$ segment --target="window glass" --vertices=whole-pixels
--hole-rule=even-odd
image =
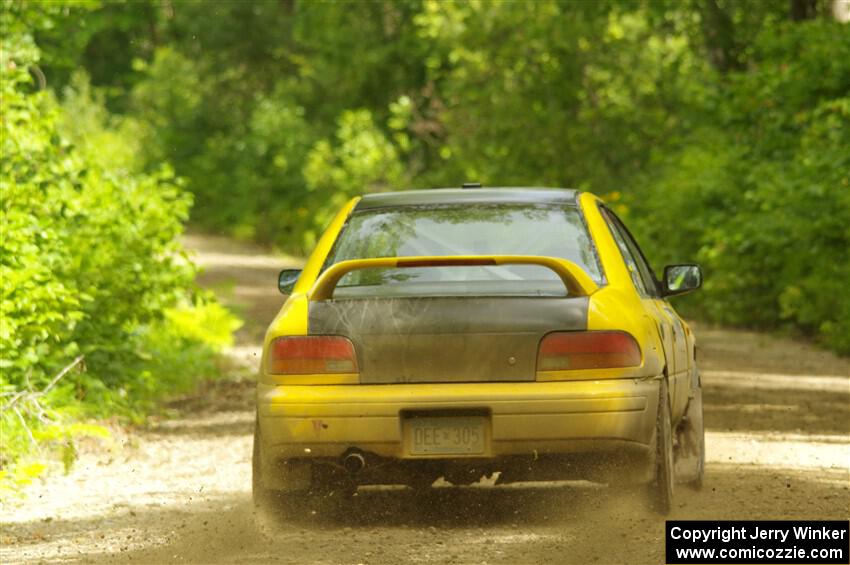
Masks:
[[[635,287],[642,296],[654,295],[654,283],[650,274],[646,273],[648,267],[643,263],[641,254],[636,246],[618,220],[607,208],[603,208],[602,212],[608,224],[612,234],[620,250]]]
[[[350,259],[413,256],[492,255],[537,255],[564,258],[576,263],[597,283],[602,283],[602,275],[590,237],[576,206],[501,205],[415,206],[369,210],[353,213],[336,244],[328,264]],[[475,266],[471,267],[430,267],[395,269],[371,269],[355,271],[343,277],[334,296],[373,295],[450,295],[465,294],[526,295],[564,295],[566,291],[559,277],[547,268],[536,266]]]
[[[622,236],[630,250],[638,267],[640,275],[645,286],[651,295],[657,295],[657,285],[654,273],[645,256],[639,246],[621,220],[612,212],[610,212],[612,218],[615,223],[621,232]]]

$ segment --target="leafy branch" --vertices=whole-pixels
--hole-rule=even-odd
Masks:
[[[15,404],[22,400],[29,401],[33,401],[37,403],[37,399],[47,394],[66,374],[83,361],[85,355],[80,355],[60,371],[48,384],[45,388],[40,391],[34,391],[27,389],[22,390],[18,392],[4,405],[0,411],[4,412],[10,409],[14,409]]]

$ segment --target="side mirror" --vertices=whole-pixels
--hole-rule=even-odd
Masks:
[[[280,271],[278,278],[278,288],[281,293],[285,295],[291,294],[294,287],[302,271],[301,269],[284,269]]]
[[[695,264],[683,264],[679,265],[670,265],[665,267],[664,271],[663,286],[663,292],[665,296],[670,296],[688,293],[701,287],[703,280],[702,274],[699,266]]]

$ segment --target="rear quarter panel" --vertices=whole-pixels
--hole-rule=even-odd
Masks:
[[[265,365],[265,357],[270,341],[276,337],[284,335],[308,335],[308,304],[307,293],[315,282],[327,257],[343,226],[360,199],[360,197],[352,199],[344,206],[339,211],[321,237],[314,250],[309,257],[292,293],[287,299],[267,330],[264,341],[262,365],[260,370],[261,374]]]
[[[657,320],[653,317],[654,310],[647,308],[634,286],[618,247],[599,209],[600,199],[590,193],[582,193],[579,197],[579,202],[592,237],[596,245],[600,261],[608,283],[598,291],[591,295],[588,314],[588,330],[618,329],[629,332],[639,342],[644,360],[641,376],[652,377],[663,374],[666,364],[665,354],[657,329]]]

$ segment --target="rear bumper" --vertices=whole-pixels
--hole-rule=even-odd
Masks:
[[[340,458],[351,447],[384,458],[400,460],[432,459],[440,457],[411,455],[404,433],[404,414],[420,411],[474,411],[487,415],[488,432],[485,452],[474,459],[532,455],[599,454],[627,451],[641,453],[650,451],[656,420],[658,381],[629,379],[566,382],[296,386],[258,385],[257,402],[263,457],[267,464],[288,459]]]

